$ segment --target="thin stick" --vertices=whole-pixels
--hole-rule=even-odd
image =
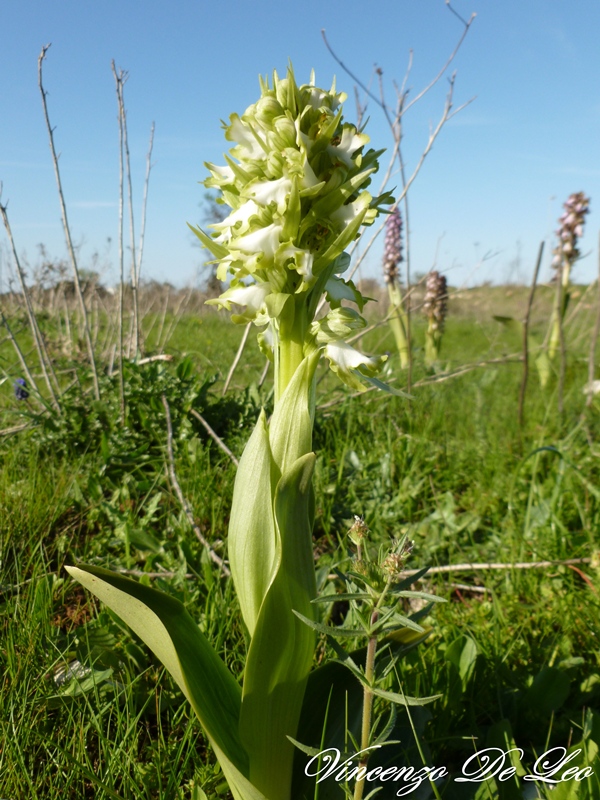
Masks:
[[[230,382],[242,356],[244,349],[246,345],[252,324],[250,321],[246,326],[239,346],[226,378],[222,392],[222,396],[225,395],[229,387]]]
[[[152,166],[151,158],[152,154],[155,128],[155,124],[153,120],[151,127],[150,137],[146,163],[146,172],[144,186],[140,239],[138,254],[137,273],[137,285],[139,286],[145,238],[145,232],[147,213],[147,200],[150,174]]]
[[[266,379],[269,369],[271,362],[267,357],[266,362],[264,368],[259,380],[258,384],[258,388],[262,387],[263,384]]]
[[[225,576],[229,577],[231,574],[229,569],[223,560],[216,554],[196,523],[191,509],[188,502],[184,496],[176,476],[173,449],[173,433],[171,419],[170,410],[166,396],[162,394],[162,402],[165,410],[165,414],[167,430],[167,443],[166,447],[167,453],[169,478],[183,510],[193,531],[200,542],[207,550],[210,558],[219,566]]]
[[[590,351],[588,365],[588,394],[585,406],[590,407],[593,401],[594,391],[595,358],[597,342],[600,331],[600,233],[599,235],[598,263],[599,275],[597,289],[597,311],[595,323],[590,344]]]
[[[131,267],[130,271],[131,279],[133,315],[132,334],[134,358],[137,358],[139,349],[139,309],[135,241],[132,183],[130,161],[130,153],[128,143],[127,118],[124,100],[124,85],[128,77],[128,73],[120,69],[117,84],[120,122],[122,127],[128,197],[131,259]],[[112,64],[113,72],[116,78],[116,69],[113,60]]]
[[[170,579],[177,577],[182,577],[189,580],[195,578],[196,576],[190,573],[186,573],[183,575],[172,571],[148,572],[137,569],[132,569],[120,568],[115,571],[121,574],[130,575],[136,577],[143,577],[153,579],[163,578]]]
[[[451,54],[442,68],[433,80],[406,106],[405,111],[416,102],[434,86],[443,76],[454,59],[460,48],[476,15],[474,12],[467,22],[457,14],[448,1],[447,5],[452,12],[460,19],[463,24],[464,28],[463,32],[454,50]],[[321,34],[327,48],[334,59],[340,66],[363,90],[363,91],[383,109],[384,108],[379,98],[355,76],[343,62],[338,57],[330,45],[326,37],[325,29],[321,29]]]
[[[592,561],[591,557],[579,558],[557,561],[519,562],[513,564],[492,562],[482,563],[466,563],[455,565],[448,565],[437,567],[433,567],[428,570],[427,575],[478,570],[496,570],[548,568],[558,566],[569,566],[575,564],[588,564]],[[407,570],[402,573],[402,577],[407,577],[419,573],[419,569]]]
[[[50,377],[50,371],[54,379],[54,383],[58,386],[40,329],[38,325],[25,279],[16,248],[7,213],[7,206],[0,204],[0,211],[10,243],[21,288],[34,343],[42,371],[51,399],[52,403],[56,410],[60,412],[60,407]]]
[[[540,244],[531,287],[528,300],[525,317],[523,321],[523,373],[519,396],[518,413],[518,421],[521,428],[523,427],[524,417],[524,404],[528,379],[529,363],[529,351],[528,342],[529,324],[532,307],[544,248],[544,241],[542,240]]]
[[[191,413],[203,426],[209,435],[215,442],[220,449],[229,457],[236,467],[239,466],[239,461],[236,457],[223,441],[198,411],[191,409]]]
[[[163,331],[165,325],[166,317],[168,310],[170,291],[168,284],[166,288],[165,298],[165,302],[161,320],[156,341],[156,346],[160,351],[160,344]]]
[[[46,99],[46,92],[43,87],[42,75],[43,71],[43,63],[50,44],[43,46],[38,61],[38,85],[41,93],[44,116],[48,133],[61,210],[62,219],[66,242],[72,266],[75,289],[79,302],[83,322],[84,336],[88,352],[92,374],[95,398],[100,400],[100,392],[98,376],[84,298],[81,286],[75,252],[72,241],[58,164],[58,158],[54,143],[53,129],[50,122]]]
[[[6,429],[0,430],[0,436],[5,436],[13,434],[21,431],[29,427],[31,423],[26,423],[22,424]]]
[[[118,117],[119,129],[119,232],[118,236],[119,246],[119,273],[120,277],[119,288],[118,339],[119,363],[119,382],[121,419],[124,423],[126,412],[124,386],[124,367],[123,363],[124,349],[124,242],[123,223],[124,201],[124,177],[123,152],[124,148],[123,137],[123,125],[121,113],[121,97],[120,84],[122,80],[122,74],[117,74],[114,61],[110,64],[115,78],[119,113]]]

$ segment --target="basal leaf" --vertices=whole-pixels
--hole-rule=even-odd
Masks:
[[[294,615],[293,610],[299,610],[308,617],[312,613],[310,601],[316,593],[312,554],[311,479],[315,458],[314,453],[308,453],[298,460],[282,477],[277,488],[275,500],[275,514],[281,540],[282,556],[278,572],[268,591],[259,616],[246,663],[239,734],[250,757],[250,780],[271,800],[289,800],[294,752],[293,744],[286,737],[296,735],[307,677],[312,663],[315,639],[313,632]]]
[[[65,568],[71,575],[116,613],[150,648],[165,666],[192,705],[216,751],[223,757],[222,764],[229,782],[244,784],[249,771],[248,758],[239,738],[238,725],[241,703],[240,687],[182,604],[174,598],[123,576],[98,567],[83,565]],[[238,793],[239,800],[258,800],[261,795]],[[229,775],[225,768],[225,760],[229,765]]]

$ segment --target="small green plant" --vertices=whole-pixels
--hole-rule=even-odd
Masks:
[[[416,621],[427,615],[435,602],[445,602],[442,598],[423,592],[409,590],[411,584],[426,573],[426,568],[416,578],[403,576],[405,565],[413,549],[413,543],[405,536],[390,547],[380,546],[375,556],[371,555],[368,539],[369,531],[363,519],[356,516],[348,535],[355,548],[355,555],[347,572],[337,570],[337,576],[345,583],[345,592],[336,595],[322,594],[312,603],[331,603],[333,599],[349,604],[345,624],[340,627],[327,626],[303,617],[304,622],[321,634],[326,633],[336,652],[337,662],[349,670],[362,688],[362,707],[360,711],[360,731],[344,730],[350,745],[346,744],[346,757],[335,762],[343,762],[335,780],[340,781],[339,772],[343,773],[343,789],[349,799],[362,800],[367,783],[368,766],[371,756],[386,745],[399,744],[390,737],[395,730],[396,706],[420,706],[435,700],[438,696],[417,699],[388,689],[400,657],[426,637],[429,632]],[[333,772],[332,759],[299,744],[300,749],[313,757],[313,762],[321,757],[317,771],[312,771],[312,761],[304,772],[310,776]],[[346,641],[350,638],[366,639],[366,647],[349,654],[337,640]],[[417,599],[424,602],[420,612],[406,614],[400,604]],[[347,714],[354,716],[358,703],[346,697]],[[375,712],[374,703],[377,699],[383,704]],[[389,718],[385,713],[385,707],[390,708]],[[328,755],[337,749],[329,747]],[[379,773],[373,771],[368,780]],[[324,721],[325,729],[329,720]]]

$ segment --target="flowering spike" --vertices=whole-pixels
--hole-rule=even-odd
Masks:
[[[582,192],[572,193],[563,205],[565,210],[559,219],[560,225],[556,232],[559,241],[553,252],[552,266],[559,272],[563,269],[564,264],[568,261],[570,266],[580,255],[577,245],[578,240],[583,234],[583,229],[585,222],[585,217],[589,212],[589,205],[590,199]]]
[[[569,300],[570,292],[570,274],[572,265],[581,256],[577,246],[578,240],[582,235],[586,216],[589,212],[589,205],[590,199],[582,192],[571,194],[563,205],[564,211],[559,220],[560,225],[556,232],[559,241],[553,252],[552,267],[556,270],[557,292],[556,301],[551,320],[551,332],[548,347],[548,357],[553,361],[558,350],[560,342],[560,320],[564,317]],[[547,380],[545,372],[540,372],[542,387]]]
[[[403,260],[402,253],[402,221],[399,209],[396,207],[391,213],[386,221],[386,231],[384,245],[383,267],[384,281],[387,283],[393,283],[398,281],[400,277],[399,266]]]
[[[426,289],[423,307],[424,314],[429,318],[432,329],[443,332],[444,325],[447,312],[447,282],[446,277],[435,270],[429,273],[426,282]]]
[[[207,165],[211,174],[204,184],[221,192],[221,201],[232,209],[223,221],[211,226],[213,233],[194,230],[218,262],[218,279],[231,282],[225,293],[211,302],[231,310],[231,305],[242,306],[232,319],[243,324],[252,320],[259,328],[269,324],[276,370],[276,396],[280,396],[303,358],[316,350],[325,351],[334,370],[347,382],[349,364],[360,374],[371,376],[380,362],[363,358],[342,346],[353,325],[314,326],[314,316],[325,291],[336,309],[342,299],[356,303],[361,311],[365,300],[353,284],[336,277],[349,264],[345,249],[376,219],[383,205],[394,201],[388,194],[375,197],[367,189],[378,166],[378,152],[365,149],[370,138],[342,118],[345,95],[336,91],[335,82],[329,91],[316,87],[313,72],[309,83],[298,87],[290,64],[283,79],[274,70],[271,85],[265,78],[260,81],[261,97],[242,114],[232,114],[224,135],[232,145],[223,166]],[[349,379],[354,386],[359,380],[353,372]],[[279,302],[284,296],[292,301]]]

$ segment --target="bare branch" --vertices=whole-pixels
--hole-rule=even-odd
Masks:
[[[433,567],[428,570],[427,575],[480,570],[499,570],[522,569],[536,569],[541,568],[545,569],[558,566],[569,566],[577,564],[589,564],[593,560],[589,557],[584,557],[558,561],[548,561],[528,562],[506,563],[493,562],[477,563],[468,563]],[[402,572],[401,577],[407,577],[419,573],[421,569],[413,569]]]
[[[162,394],[162,402],[165,410],[165,414],[167,431],[167,443],[166,447],[168,463],[167,465],[169,477],[174,490],[191,527],[199,541],[206,549],[210,557],[219,567],[225,576],[230,577],[231,573],[224,560],[219,557],[204,536],[198,525],[196,523],[192,511],[188,502],[183,494],[176,475],[173,451],[173,433],[171,419],[170,410],[166,396]]]
[[[42,371],[54,408],[60,412],[60,407],[50,376],[54,379],[54,384],[59,387],[46,349],[44,340],[41,334],[33,308],[23,272],[18,255],[7,213],[7,205],[0,204],[0,210],[11,248],[22,292],[29,323],[34,343]],[[15,340],[3,315],[2,316],[5,326],[19,355],[23,367],[33,386],[37,389]]]
[[[147,212],[147,200],[150,174],[152,166],[151,158],[152,156],[155,126],[155,122],[152,122],[146,164],[146,173],[144,185],[140,239],[138,254],[137,275],[136,283],[139,286],[144,247]]]
[[[236,457],[223,441],[199,412],[194,409],[191,409],[191,413],[203,426],[209,435],[215,442],[220,449],[227,455],[235,466],[239,466],[239,461]]]
[[[118,337],[120,404],[121,420],[125,421],[125,403],[123,358],[124,352],[124,243],[123,224],[124,202],[123,125],[121,110],[121,84],[124,79],[123,71],[117,72],[114,60],[110,63],[115,80],[118,104],[119,142],[119,231],[118,235],[119,281],[119,314]]]
[[[249,322],[246,326],[243,336],[226,378],[222,392],[222,397],[226,394],[231,380],[244,351],[253,322]]]
[[[95,398],[100,400],[100,390],[93,346],[88,321],[87,311],[79,277],[79,272],[68,220],[66,204],[64,198],[57,156],[54,141],[53,129],[50,122],[46,99],[46,92],[43,86],[43,63],[50,44],[43,46],[38,61],[38,84],[41,95],[44,115],[49,138],[49,142],[57,185],[63,225],[68,250],[72,265],[75,291],[79,301],[85,338],[92,374]]]

